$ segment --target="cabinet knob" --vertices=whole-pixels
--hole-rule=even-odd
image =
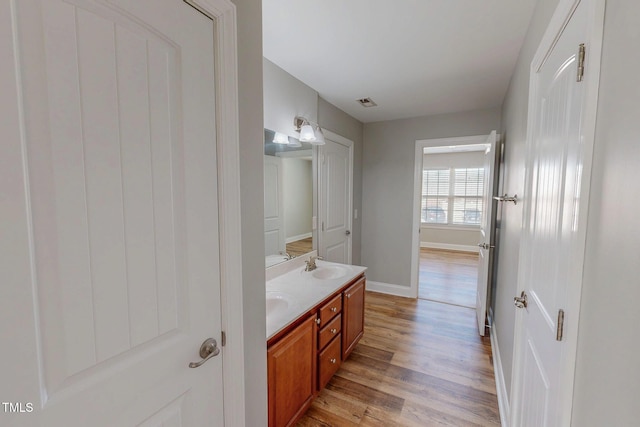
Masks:
[[[333,334],[335,334],[337,331],[337,329],[335,328],[333,328],[329,331]]]
[[[331,307],[331,312],[337,312],[337,307]]]
[[[351,294],[349,293],[345,295],[347,296],[345,297],[350,298],[351,296]]]
[[[320,325],[321,321],[321,319],[320,318],[316,318],[315,322],[319,325]]]
[[[333,365],[334,364],[336,363],[336,359],[335,358],[331,358],[330,361]]]

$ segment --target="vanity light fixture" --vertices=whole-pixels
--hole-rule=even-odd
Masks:
[[[291,138],[290,143],[289,141],[288,147],[294,148],[298,148],[303,146],[302,145],[299,140],[295,139],[296,138]]]
[[[300,133],[300,138],[298,139],[302,142],[308,142],[314,145],[324,145],[325,141],[324,136],[321,129],[319,125],[315,123],[312,124],[309,120],[303,117],[297,116],[294,119],[294,126],[296,131]]]
[[[287,135],[284,134],[279,132],[275,132],[274,138],[272,142],[276,144],[289,144],[289,140]]]

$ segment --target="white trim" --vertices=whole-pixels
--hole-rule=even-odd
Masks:
[[[565,324],[564,339],[565,349],[561,363],[561,375],[559,379],[559,393],[561,417],[560,425],[570,425],[572,409],[581,296],[584,267],[584,253],[588,215],[592,161],[595,136],[601,56],[604,22],[605,0],[560,0],[539,45],[530,67],[530,79],[527,136],[527,142],[532,139],[535,114],[535,101],[537,90],[536,80],[532,78],[543,64],[580,2],[588,7],[585,33],[586,63],[584,79],[585,91],[581,124],[584,145],[583,174],[578,211],[583,213],[579,216],[575,240],[576,250],[570,264],[572,268],[567,282],[566,313],[571,313],[571,318]],[[511,389],[511,425],[517,425],[520,413],[519,396],[522,380],[520,373],[522,369],[523,355],[521,342],[523,338],[522,334],[523,312],[519,309],[516,313],[514,333],[514,354]],[[522,263],[525,257],[520,256],[518,270],[518,289],[524,289],[524,283]],[[525,193],[530,187],[530,173],[525,173]],[[523,228],[527,222],[527,209],[523,209]],[[527,149],[525,166],[529,161],[530,153]],[[526,194],[522,203],[527,203]],[[524,245],[521,238],[521,252]]]
[[[329,130],[323,129],[325,140],[329,140],[335,143],[345,146],[349,149],[349,192],[350,196],[348,202],[348,229],[351,233],[348,242],[347,256],[348,258],[346,264],[352,264],[353,216],[353,183],[354,161],[354,143],[353,141],[333,132]],[[317,187],[318,201],[317,224],[321,224],[325,219],[321,217],[323,209],[323,201],[320,196],[322,193],[322,165],[318,162],[317,173]],[[322,255],[321,250],[323,237],[323,233],[320,227],[318,227],[318,242],[317,247],[319,255]],[[318,146],[321,151],[322,145]]]
[[[487,135],[474,135],[474,136],[452,137],[443,138],[429,139],[416,140],[416,144],[422,145],[422,148],[430,147],[449,146],[458,146],[469,145],[482,144],[486,145]]]
[[[467,226],[459,224],[454,225],[438,224],[425,223],[421,223],[421,229],[433,229],[448,230],[463,231],[474,232],[472,231],[480,232],[481,228],[479,225],[467,225]]]
[[[239,426],[245,424],[245,384],[244,345],[242,268],[241,234],[240,173],[237,62],[236,6],[230,0],[184,0],[214,20],[216,117],[219,215],[221,300],[221,325],[226,334],[226,345],[222,347],[223,363],[224,424],[228,426]]]
[[[429,147],[466,145],[477,144],[486,144],[487,135],[478,135],[476,136],[471,136],[444,138],[416,140],[415,147],[414,162],[414,175],[413,218],[412,222],[413,228],[411,246],[410,296],[416,299],[418,295],[419,277],[419,266],[420,230],[422,226],[421,219],[421,194],[424,148]]]
[[[410,287],[393,284],[386,283],[367,280],[365,288],[368,291],[376,292],[385,294],[398,296],[410,298],[416,298],[413,294]]]
[[[290,237],[285,240],[285,243],[290,243],[309,238],[313,237],[312,236],[312,232],[307,232],[309,233],[306,233]]]
[[[490,329],[490,335],[493,363],[495,380],[500,417],[502,427],[509,427],[510,411],[509,401],[504,376],[503,366],[500,355],[497,338],[497,333],[495,325],[495,322],[493,322]]]
[[[450,244],[445,243],[425,242],[420,242],[420,247],[423,248],[441,249],[444,250],[457,251],[468,252],[479,253],[479,246],[466,245]]]

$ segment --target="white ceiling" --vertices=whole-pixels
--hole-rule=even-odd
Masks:
[[[263,48],[265,57],[314,89],[326,100],[363,122],[388,120],[501,106],[536,0],[263,0]],[[377,103],[378,107],[364,108],[355,100],[369,96]]]

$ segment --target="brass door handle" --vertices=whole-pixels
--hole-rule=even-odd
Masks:
[[[197,362],[193,362],[189,363],[189,368],[196,368],[201,366],[207,361],[213,357],[217,356],[220,352],[220,350],[217,346],[216,340],[212,338],[209,338],[203,342],[199,351],[199,355],[203,359]]]

